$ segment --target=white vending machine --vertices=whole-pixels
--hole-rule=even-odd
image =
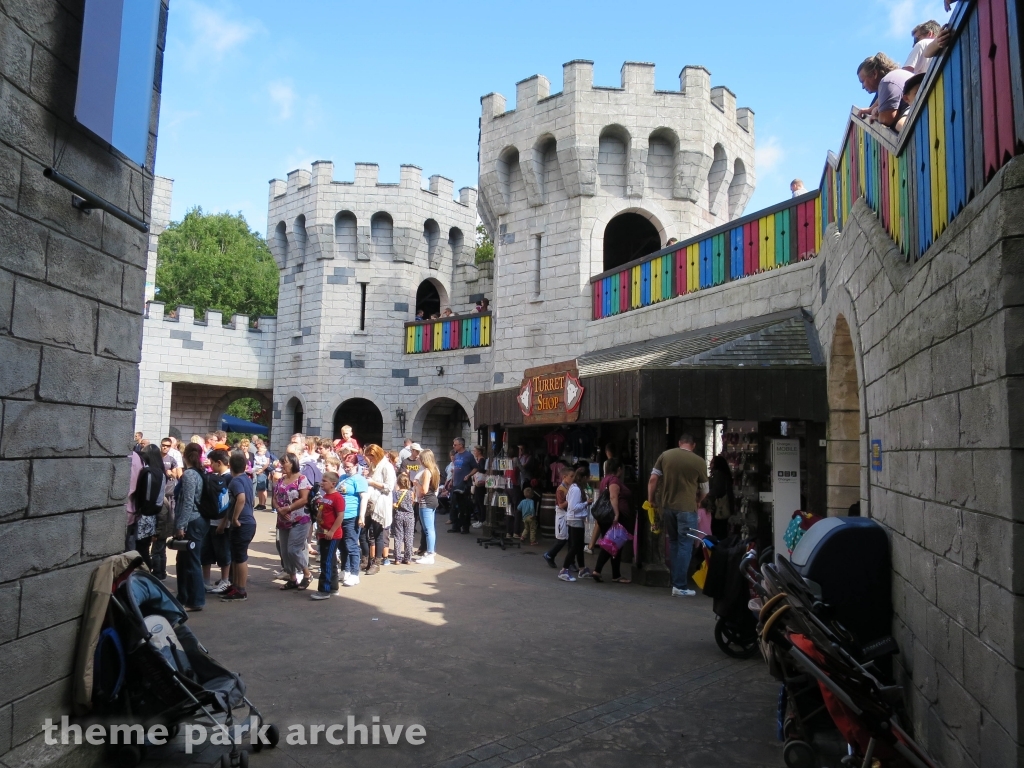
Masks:
[[[798,439],[780,438],[772,438],[771,443],[771,464],[774,544],[776,554],[788,555],[783,536],[792,518],[793,513],[801,508],[800,448]]]

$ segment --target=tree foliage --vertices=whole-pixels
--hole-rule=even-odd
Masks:
[[[207,214],[199,206],[189,210],[181,222],[173,222],[159,237],[156,279],[157,299],[165,303],[167,312],[181,305],[194,307],[198,317],[208,309],[220,310],[227,317],[233,314],[245,314],[251,317],[276,314],[279,276],[276,264],[263,237],[250,229],[243,216],[226,213]]]
[[[485,228],[482,224],[478,224],[476,230],[476,239],[475,262],[477,264],[493,261],[494,255],[494,245],[487,233]]]
[[[265,426],[269,426],[269,414],[257,399],[249,397],[245,397],[235,401],[228,405],[226,412],[231,416],[255,423]]]

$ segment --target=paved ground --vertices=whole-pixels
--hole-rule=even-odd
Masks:
[[[470,535],[440,534],[436,566],[392,566],[326,602],[310,601],[308,593],[279,591],[269,575],[277,566],[269,515],[258,513],[260,529],[251,559],[250,600],[241,604],[211,602],[188,622],[215,657],[244,676],[251,699],[285,734],[291,724],[345,724],[350,714],[358,723],[423,724],[427,733],[424,745],[331,745],[282,746],[251,757],[254,768],[285,766],[509,766],[596,768],[666,766],[781,766],[781,752],[773,728],[777,684],[769,678],[760,660],[739,662],[726,658],[714,644],[712,607],[708,598],[671,598],[666,590],[588,581],[564,584],[540,558],[543,547],[484,551]],[[182,738],[152,751],[148,765],[210,765],[224,749],[209,747],[185,758]]]

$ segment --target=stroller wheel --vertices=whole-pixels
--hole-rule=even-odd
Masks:
[[[112,764],[119,768],[134,768],[140,764],[143,758],[143,753],[141,747],[134,745],[123,745],[115,749],[112,756]]]
[[[818,768],[819,764],[815,750],[808,743],[797,740],[791,740],[786,743],[783,749],[783,758],[787,768]]]
[[[249,763],[248,756],[248,752],[245,750],[241,750],[238,755],[238,764],[239,768],[248,768]]]
[[[744,659],[752,656],[758,649],[756,632],[746,632],[740,627],[720,617],[716,623],[714,631],[715,641],[722,651],[731,657]]]
[[[220,760],[220,768],[232,768],[232,763],[230,754],[223,754]]]
[[[267,733],[267,738],[272,748],[278,746],[280,735],[279,730],[276,725],[271,724],[268,728]]]

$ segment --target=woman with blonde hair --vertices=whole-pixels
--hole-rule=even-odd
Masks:
[[[373,575],[379,572],[382,561],[387,559],[391,527],[393,520],[393,493],[397,480],[395,469],[384,450],[377,444],[369,444],[362,450],[372,469],[368,482],[370,488],[368,506],[370,513],[366,523],[367,538],[369,546],[366,575]]]
[[[435,515],[438,504],[437,492],[440,485],[440,472],[437,466],[434,454],[431,450],[425,450],[420,453],[420,459],[423,469],[418,472],[413,480],[413,485],[416,497],[419,503],[419,509],[421,524],[426,536],[426,553],[416,560],[419,564],[426,565],[434,564],[436,534],[434,525]]]

